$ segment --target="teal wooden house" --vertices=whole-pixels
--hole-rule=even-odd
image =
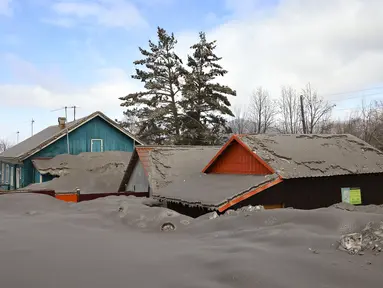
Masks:
[[[52,158],[60,154],[70,154],[75,155],[86,152],[120,151],[133,152],[135,145],[139,145],[144,144],[129,132],[121,127],[114,121],[109,118],[101,112],[96,112],[88,116],[66,124],[66,118],[58,118],[58,125],[51,126],[45,129],[13,147],[0,154],[0,190],[14,190],[22,188],[34,183],[40,183],[54,179],[49,174],[41,175],[33,165],[33,159],[47,159]]]

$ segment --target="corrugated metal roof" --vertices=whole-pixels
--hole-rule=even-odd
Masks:
[[[142,164],[147,175],[148,175],[149,163],[149,152],[154,148],[152,147],[136,147],[137,153]]]
[[[27,139],[12,147],[4,152],[0,154],[0,158],[17,158],[21,161],[29,157],[43,148],[58,140],[60,138],[66,135],[67,129],[61,129],[58,124],[47,128]],[[87,116],[71,122],[67,123],[67,127],[69,132],[70,132],[81,126],[83,124],[98,116],[127,135],[140,144],[145,144],[137,138],[128,131],[120,127],[112,120],[101,112],[97,111]]]
[[[354,174],[383,173],[383,153],[365,142],[351,135],[345,134],[340,135],[237,135],[235,137],[244,143],[252,151],[265,161],[284,179],[307,177],[317,177]]]
[[[2,158],[18,158],[41,145],[46,141],[53,138],[57,135],[58,138],[60,132],[64,131],[57,125],[53,125],[55,126],[50,126],[28,138],[25,140],[1,153],[0,156]],[[74,127],[77,123],[81,122],[84,118],[83,118],[67,123],[68,128]]]

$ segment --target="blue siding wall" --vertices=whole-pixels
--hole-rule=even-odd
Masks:
[[[2,173],[1,172],[0,183],[0,190],[15,190],[16,188],[16,168],[21,167],[18,165],[12,164],[5,162],[1,162],[0,160],[0,169]],[[4,171],[2,171],[3,165],[4,163]],[[21,186],[21,182],[20,180],[20,184]]]
[[[103,151],[118,151],[133,152],[134,144],[134,140],[106,122],[101,117],[97,117],[73,131],[69,133],[70,153],[76,155],[85,152],[91,152],[91,139],[103,139]],[[64,137],[55,142],[24,161],[24,173],[23,182],[24,186],[34,183],[39,182],[39,173],[34,168],[31,160],[34,158],[45,157],[54,157],[57,155],[67,153],[67,139],[65,135]],[[38,179],[38,181],[33,181]]]

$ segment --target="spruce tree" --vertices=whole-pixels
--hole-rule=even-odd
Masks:
[[[128,108],[124,115],[138,119],[138,136],[146,143],[157,144],[174,144],[179,142],[180,138],[181,120],[179,115],[181,91],[180,79],[184,72],[181,60],[174,51],[174,48],[177,43],[173,33],[170,35],[162,28],[158,27],[157,31],[158,43],[149,42],[149,50],[138,48],[145,59],[134,61],[134,65],[146,67],[143,69],[136,69],[136,73],[131,78],[137,79],[144,83],[145,90],[140,92],[130,94],[119,99],[124,102],[120,105]]]
[[[184,114],[182,122],[183,124],[182,143],[194,145],[210,145],[221,144],[223,135],[231,130],[227,124],[227,116],[234,116],[230,108],[231,105],[228,96],[236,96],[236,91],[227,86],[219,84],[215,81],[217,77],[222,77],[228,72],[217,63],[222,59],[214,54],[216,46],[216,41],[208,42],[204,32],[199,33],[199,42],[191,47],[193,54],[188,56],[188,70],[185,74],[185,83],[183,87],[183,96],[182,105]]]

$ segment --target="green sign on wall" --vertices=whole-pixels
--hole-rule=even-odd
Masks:
[[[355,205],[362,204],[361,191],[361,189],[359,188],[341,188],[342,199],[342,203],[343,202]]]

